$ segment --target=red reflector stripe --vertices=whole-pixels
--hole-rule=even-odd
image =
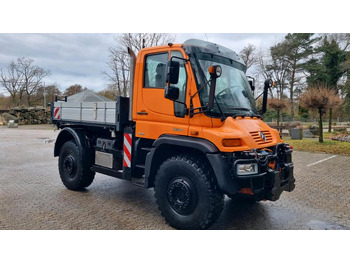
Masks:
[[[130,168],[131,166],[131,160],[132,142],[132,138],[131,134],[124,133],[124,143],[123,147],[124,153],[123,166],[126,167]]]
[[[127,156],[131,156],[131,152],[130,154],[129,150],[125,144],[124,147],[124,152],[125,152]]]
[[[59,107],[55,109],[54,114],[54,118],[59,118],[60,115],[58,113],[60,109]],[[58,115],[58,116],[57,117],[57,115]]]
[[[130,146],[132,144],[131,135],[129,134],[124,134],[124,136],[127,140]]]

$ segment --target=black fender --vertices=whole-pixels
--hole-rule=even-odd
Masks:
[[[87,157],[91,157],[89,153],[89,156],[87,154],[89,150],[89,145],[87,144],[87,140],[85,137],[85,130],[82,128],[78,128],[64,127],[60,132],[56,140],[54,150],[54,155],[55,157],[59,156],[60,152],[61,149],[64,143],[68,141],[74,141],[77,145],[79,149],[80,155],[80,161],[82,161]]]
[[[220,152],[216,146],[208,140],[200,138],[183,136],[168,135],[164,135],[155,140],[153,144],[153,147],[158,148],[162,145],[166,144],[171,145],[185,147],[191,148],[195,148],[199,150],[204,153],[218,153]]]
[[[206,157],[213,170],[218,183],[219,188],[225,193],[237,192],[238,186],[236,182],[232,178],[230,174],[230,167],[223,159],[220,151],[214,144],[209,141],[205,139],[192,137],[180,136],[168,135],[164,135],[154,141],[152,148],[146,157],[145,168],[145,188],[154,187],[154,178],[160,163],[156,161],[159,159],[160,153],[162,146],[170,146],[174,148],[182,148],[184,153],[190,149],[198,151]]]
[[[231,175],[231,170],[233,166],[226,162],[223,158],[221,154],[206,154],[206,156],[210,163],[214,171],[218,184],[219,187],[223,193],[232,195],[236,193],[240,188],[237,181]]]

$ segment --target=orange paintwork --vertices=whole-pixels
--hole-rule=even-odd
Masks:
[[[222,152],[229,152],[249,150],[253,148],[257,149],[266,147],[274,145],[282,141],[277,130],[271,128],[265,123],[261,120],[256,118],[240,118],[233,119],[232,117],[228,117],[223,123],[220,119],[214,119],[220,122],[214,121],[216,125],[212,128],[203,128],[201,137],[206,139],[210,141],[216,145]],[[264,143],[260,145],[254,140],[250,132],[255,132],[258,131],[270,131],[273,140],[269,143]],[[222,139],[226,139],[229,138],[240,138],[243,144],[239,147],[223,147],[222,143]]]
[[[223,122],[219,119],[207,117],[204,113],[194,115],[191,119],[188,114],[183,118],[174,116],[174,102],[164,98],[164,89],[160,88],[143,88],[143,77],[145,56],[149,54],[168,52],[170,58],[170,51],[180,51],[185,59],[189,59],[179,44],[175,44],[171,46],[162,46],[142,49],[138,54],[136,63],[133,96],[133,119],[136,123],[136,129],[135,136],[150,139],[156,139],[165,134],[189,136],[203,138],[215,144],[220,151],[225,152],[231,152],[263,148],[274,145],[282,141],[277,130],[271,128],[261,120],[257,118],[235,118],[229,117]],[[186,103],[188,108],[190,104],[190,96],[196,93],[197,88],[192,70],[189,63],[186,64],[187,78]],[[231,147],[223,147],[222,139],[237,138],[241,139],[241,146]],[[261,131],[268,133],[269,138],[267,143],[257,141],[259,138],[256,133],[254,138],[250,132],[259,132]],[[198,94],[193,97],[193,107],[201,107]],[[136,113],[141,111],[141,115]]]
[[[243,188],[239,191],[238,192],[238,193],[243,194],[250,195],[254,195],[254,194],[251,190],[250,188]]]

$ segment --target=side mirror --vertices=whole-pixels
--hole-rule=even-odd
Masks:
[[[167,64],[167,70],[166,81],[169,85],[172,84],[177,84],[178,82],[179,77],[179,73],[180,63],[177,61],[170,60]]]
[[[250,87],[253,92],[255,91],[255,85],[254,80],[248,80]]]
[[[166,86],[165,89],[164,97],[170,100],[175,101],[179,98],[179,89],[178,87],[170,86]]]
[[[255,90],[255,78],[251,77],[252,76],[247,76],[248,80],[249,78],[248,82],[253,93]]]

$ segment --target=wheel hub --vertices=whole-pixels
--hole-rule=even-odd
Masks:
[[[75,174],[74,169],[75,171],[75,162],[74,158],[70,155],[67,155],[64,160],[63,165],[64,170],[67,175],[71,178],[73,178]]]
[[[193,212],[195,205],[194,200],[194,193],[193,189],[190,184],[186,180],[182,179],[176,179],[169,183],[169,184],[167,192],[169,202],[171,206],[177,213],[185,215]]]

